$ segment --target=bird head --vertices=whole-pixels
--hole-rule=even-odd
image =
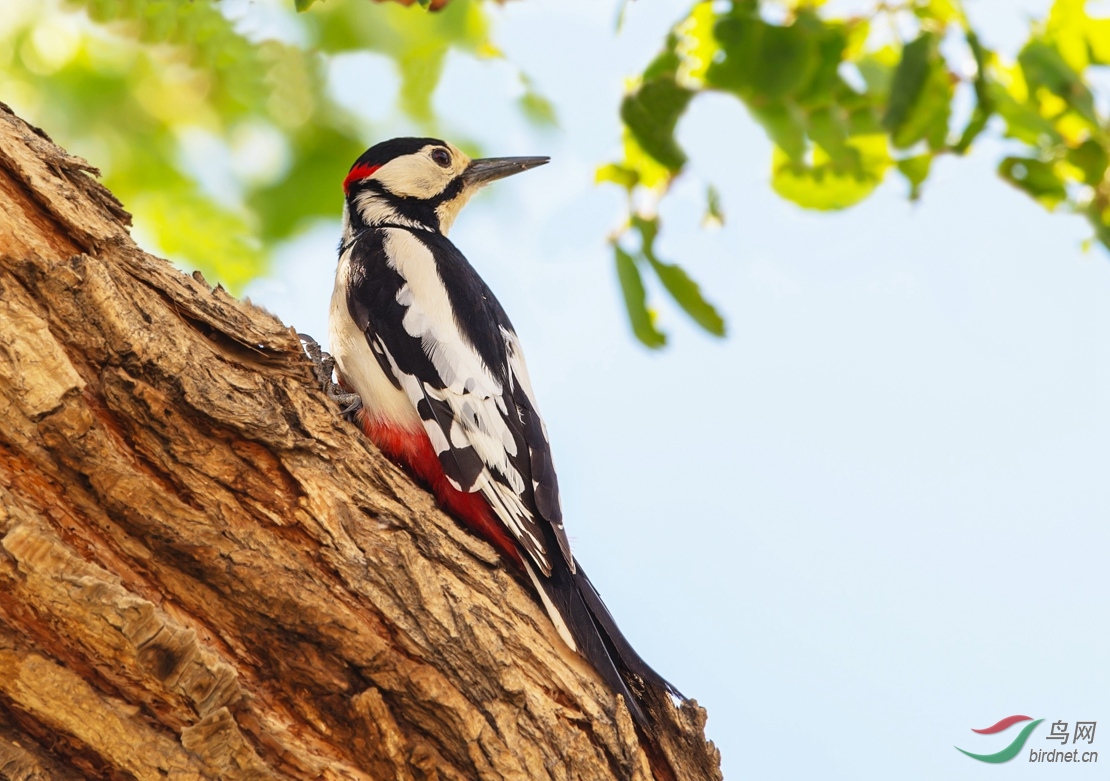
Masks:
[[[480,188],[493,181],[546,163],[548,157],[514,157],[471,159],[455,146],[441,140],[430,138],[399,138],[376,144],[357,159],[343,183],[346,199],[345,215],[349,232],[377,224],[394,224],[418,226],[446,234],[461,209]]]

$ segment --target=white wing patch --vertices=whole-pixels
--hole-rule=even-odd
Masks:
[[[500,396],[502,389],[473,347],[464,338],[459,328],[444,285],[439,275],[433,255],[426,245],[407,230],[386,230],[384,244],[389,265],[397,271],[405,281],[397,295],[398,303],[406,307],[403,325],[409,336],[421,339],[425,352],[431,360],[444,384],[459,394],[470,389],[485,396]]]
[[[395,298],[406,309],[402,326],[408,335],[419,340],[445,388],[438,388],[400,370],[387,348],[385,354],[395,377],[414,406],[454,488],[468,492],[481,492],[496,514],[546,575],[551,571],[544,544],[537,536],[538,524],[523,499],[526,481],[512,460],[519,454],[517,440],[509,425],[505,389],[461,331],[431,251],[408,230],[385,230],[385,249],[389,264],[406,280]],[[510,379],[514,376],[532,399],[526,372],[518,358],[511,357]],[[514,338],[510,357],[520,353]]]

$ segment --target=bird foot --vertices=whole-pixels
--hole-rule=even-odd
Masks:
[[[312,337],[306,334],[298,333],[304,352],[313,364],[315,378],[327,397],[340,404],[342,417],[347,420],[353,422],[355,413],[362,407],[362,400],[358,394],[347,391],[341,383],[334,381],[335,360],[333,356],[323,351],[318,342]]]

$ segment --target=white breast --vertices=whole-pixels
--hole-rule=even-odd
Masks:
[[[421,430],[423,426],[414,406],[404,392],[394,386],[383,370],[370,348],[365,335],[350,316],[347,304],[346,290],[349,267],[349,254],[345,253],[340,259],[331,301],[329,320],[330,349],[345,383],[361,397],[365,409],[372,418],[411,430]]]

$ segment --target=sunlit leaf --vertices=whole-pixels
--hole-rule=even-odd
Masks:
[[[639,183],[639,177],[636,171],[619,164],[611,163],[599,167],[595,174],[595,183],[601,183],[608,182],[613,183],[630,190]]]
[[[918,17],[939,22],[945,24],[962,21],[963,15],[959,7],[958,0],[928,0],[928,2],[914,5],[913,11]]]
[[[673,172],[642,149],[633,135],[626,129],[624,141],[624,159],[621,165],[628,170],[635,172],[639,184],[650,190],[662,190],[668,186],[673,177]]]
[[[781,196],[805,208],[820,210],[837,210],[855,205],[871,194],[881,181],[890,162],[886,149],[886,141],[884,136],[855,137],[852,142],[853,164],[844,165],[834,162],[820,149],[815,150],[812,163],[792,161],[782,150],[775,149],[773,157],[772,187]]]
[[[1045,25],[1045,38],[1051,41],[1062,58],[1073,71],[1082,72],[1089,64],[1089,53],[1088,30],[1091,21],[1086,12],[1087,0],[1055,0],[1049,12]]]
[[[1110,19],[1088,19],[1085,26],[1086,37],[1088,45],[1088,50],[1092,63],[1098,65],[1110,65]]]
[[[711,3],[697,3],[686,20],[680,23],[675,29],[676,37],[675,52],[679,59],[679,64],[676,73],[676,80],[683,86],[690,88],[700,88],[705,82],[708,69],[714,60],[719,50],[719,45],[713,34],[713,30],[717,17]]]

